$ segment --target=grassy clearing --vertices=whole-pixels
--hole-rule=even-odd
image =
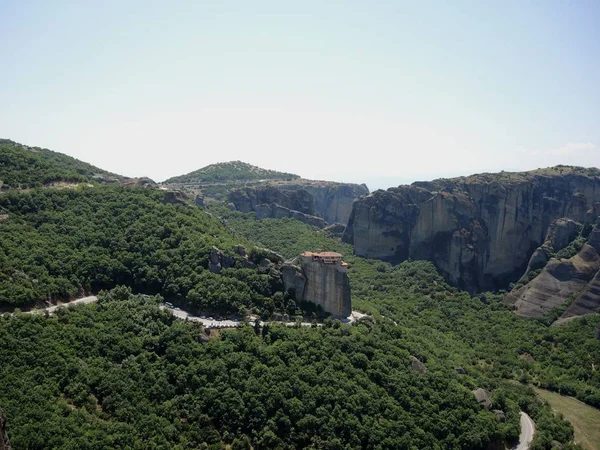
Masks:
[[[562,395],[546,390],[535,388],[535,391],[545,400],[549,403],[554,410],[561,413],[573,425],[575,433],[575,442],[586,448],[592,450],[600,450],[600,410],[585,404],[574,398]]]

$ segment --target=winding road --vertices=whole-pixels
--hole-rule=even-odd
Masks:
[[[176,307],[170,307],[163,304],[159,308],[170,310],[173,315],[179,319],[202,323],[205,327],[218,328],[235,328],[243,325],[243,321],[235,319],[228,319],[218,320],[210,318],[205,318],[196,316]],[[94,303],[99,299],[95,296],[89,296],[65,303],[45,308],[34,309],[25,313],[30,314],[40,314],[47,313],[52,314],[58,309],[64,307],[68,308],[74,305]],[[342,320],[343,323],[351,323],[367,315],[354,310],[349,318]],[[286,321],[269,321],[284,324],[287,326],[293,326],[297,323]],[[309,327],[313,324],[310,322],[301,322],[300,326]],[[261,326],[268,322],[260,321]],[[320,322],[317,326],[323,326]]]
[[[535,431],[535,425],[531,418],[524,412],[520,412],[520,418],[521,432],[519,438],[519,444],[515,447],[513,447],[513,450],[528,450],[533,438]]]

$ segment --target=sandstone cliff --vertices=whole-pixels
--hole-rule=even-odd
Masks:
[[[324,228],[327,224],[323,218],[307,214],[284,207],[275,203],[271,204],[260,204],[255,207],[256,217],[258,219],[273,218],[292,218],[316,227]]]
[[[591,231],[587,240],[575,256],[568,258],[552,258],[538,275],[526,284],[516,288],[505,298],[505,302],[514,305],[517,314],[529,317],[541,316],[559,306],[569,305],[557,322],[561,323],[567,319],[595,312],[600,306],[600,222],[598,222]]]
[[[431,260],[452,284],[472,292],[505,288],[524,273],[534,251],[544,243],[550,226],[556,219],[563,218],[582,224],[589,220],[591,209],[600,202],[600,170],[563,166],[520,173],[479,174],[467,177],[421,182],[377,192],[359,199],[354,204],[343,239],[354,246],[356,255],[385,260],[395,263],[411,258]]]
[[[274,203],[290,210],[313,216],[319,216],[328,223],[339,222],[346,223],[352,210],[352,205],[355,199],[369,192],[365,185],[319,182],[313,182],[306,180],[300,180],[296,182],[251,186],[233,190],[228,197],[230,202],[234,204],[237,210],[244,212],[255,211],[258,205],[269,205]]]

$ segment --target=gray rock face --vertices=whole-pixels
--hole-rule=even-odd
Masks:
[[[345,225],[340,223],[334,223],[324,228],[324,231],[328,233],[330,236],[334,237],[338,237],[338,238],[342,236],[345,230]]]
[[[270,205],[274,203],[281,207],[311,216],[318,216],[328,223],[337,222],[346,223],[351,212],[353,203],[356,198],[369,192],[365,185],[319,182],[313,182],[306,180],[301,180],[297,182],[266,185],[260,185],[233,190],[229,195],[229,201],[233,203],[237,210],[244,212],[256,211],[258,205]]]
[[[489,410],[490,409],[492,408],[491,395],[491,393],[481,388],[476,389],[478,390],[472,391],[475,396],[480,406]]]
[[[205,204],[204,197],[197,195],[194,202],[196,206],[201,207],[205,207]]]
[[[265,204],[257,205],[255,209],[257,219],[274,218],[293,218],[307,224],[321,228],[325,227],[327,224],[322,218],[297,211],[291,210],[275,203],[269,205]]]
[[[398,263],[408,258],[431,260],[451,283],[470,292],[503,288],[523,274],[533,253],[545,240],[551,224],[561,217],[581,224],[586,221],[588,211],[600,202],[600,170],[558,166],[531,172],[490,174],[415,183],[361,197],[355,202],[343,238],[345,242],[353,244],[357,255]],[[557,225],[555,233],[550,236],[558,241],[569,234],[570,223],[563,227]],[[543,256],[537,255],[534,263],[540,264]]]
[[[163,199],[163,203],[174,204],[178,204],[187,205],[188,196],[182,191],[176,190],[172,190],[174,191],[169,191],[165,192]]]
[[[2,410],[0,408],[0,450],[10,450],[12,449],[11,445],[9,441],[8,435],[6,431],[6,419],[4,414]]]
[[[235,259],[233,257],[226,255],[218,248],[213,246],[210,252],[208,269],[213,273],[220,274],[223,268],[233,267],[235,263]]]
[[[293,296],[298,301],[311,302],[322,307],[324,311],[339,317],[348,317],[351,313],[351,296],[350,285],[345,264],[341,262],[341,254],[338,260],[334,261],[314,255],[324,255],[322,254],[304,254],[299,257],[300,265],[286,264],[282,267],[281,271],[285,292]]]
[[[506,417],[505,413],[501,410],[493,410],[492,412],[495,414],[497,419],[502,423],[503,423],[506,421]]]
[[[530,259],[522,279],[520,281],[524,279],[529,272],[543,268],[551,257],[551,255],[566,247],[571,242],[572,242],[581,230],[581,225],[574,221],[566,218],[559,218],[552,222],[547,233],[544,243],[534,251]]]
[[[597,224],[592,230],[587,241],[580,250],[578,254],[568,259],[551,259],[539,275],[527,284],[510,292],[504,301],[515,306],[517,314],[529,317],[535,317],[540,316],[553,309],[566,303],[571,299],[572,301],[560,318],[559,323],[565,319],[595,312],[600,305],[600,225]]]
[[[424,363],[414,356],[410,355],[411,361],[411,366],[412,370],[418,373],[423,374],[427,373],[427,369]]]

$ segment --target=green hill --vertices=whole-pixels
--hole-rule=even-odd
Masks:
[[[220,182],[269,179],[270,180],[292,180],[300,178],[298,175],[260,168],[241,161],[233,161],[213,164],[187,174],[170,178],[164,183],[197,183]]]
[[[119,179],[120,176],[113,174],[66,155],[43,148],[26,146],[7,139],[0,139],[0,187],[4,189],[11,188],[29,188],[59,182],[80,182],[106,178]]]

